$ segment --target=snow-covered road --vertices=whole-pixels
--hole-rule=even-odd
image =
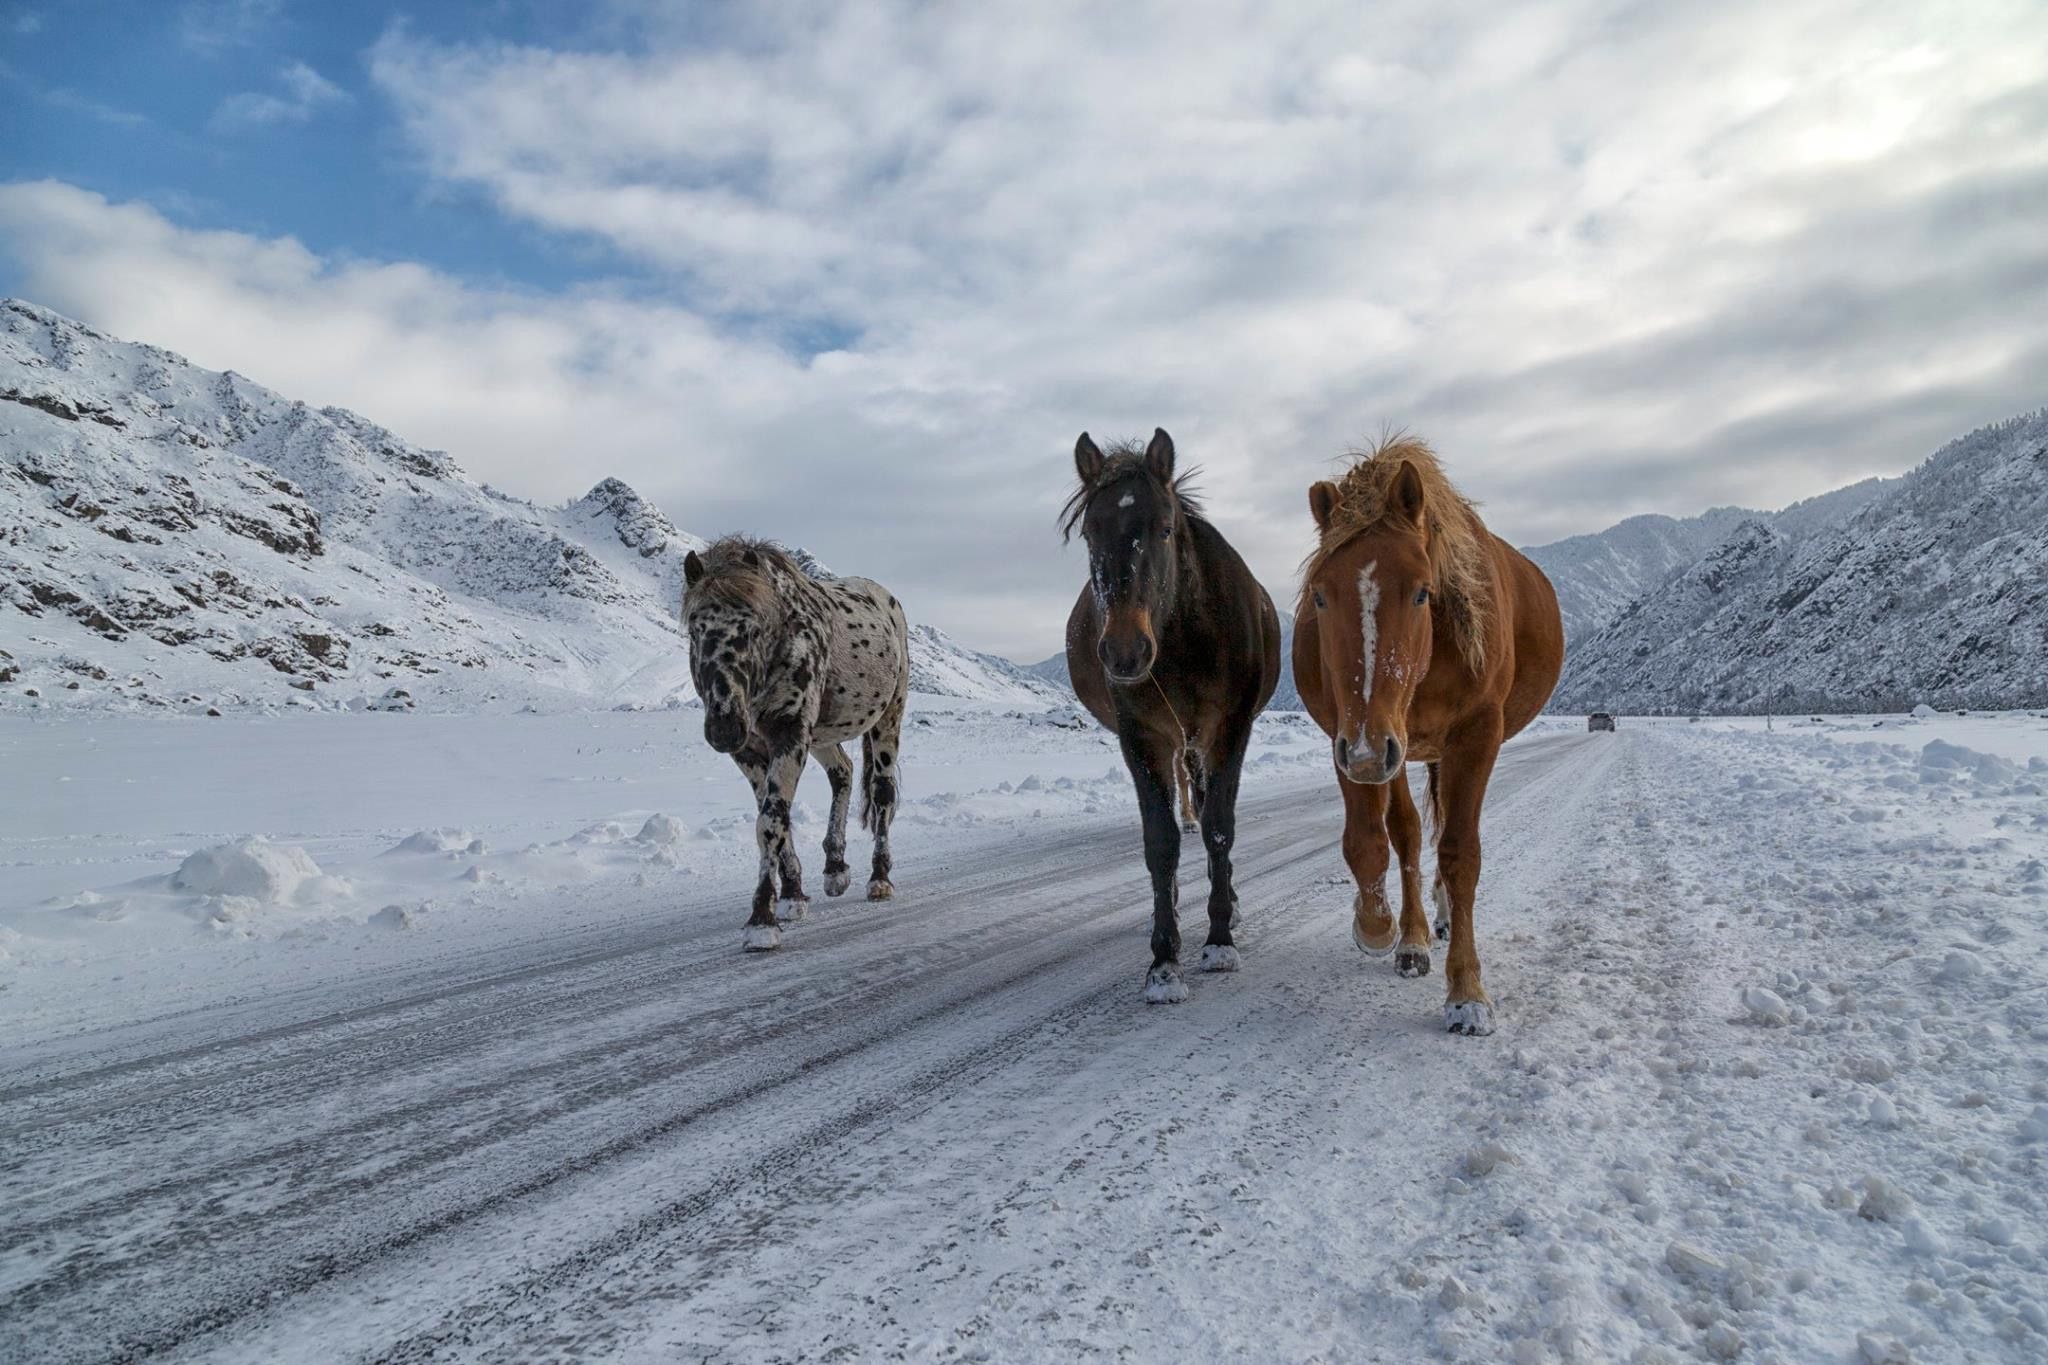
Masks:
[[[1767,737],[1680,729],[1538,736],[1506,751],[1489,799],[1479,932],[1502,1031],[1478,1041],[1440,1031],[1441,975],[1408,982],[1349,947],[1338,803],[1326,776],[1279,775],[1248,792],[1238,842],[1245,970],[1197,978],[1183,1007],[1143,1006],[1145,880],[1128,812],[904,855],[893,905],[821,902],[780,954],[741,956],[742,879],[553,933],[522,932],[460,953],[8,1050],[0,1071],[0,1358],[80,1360],[162,1353],[208,1359],[1406,1359],[2033,1358],[2042,1344],[2041,1156],[2048,1128],[2039,900],[2004,839],[1923,847],[1930,882],[1965,889],[1940,924],[1906,924],[1855,886],[1876,877],[1918,915],[1935,901],[1919,874],[1820,857],[1872,825],[1836,809],[1904,759],[1808,743],[1789,770],[1763,763]],[[1183,903],[1199,906],[1202,874],[1191,849]]]

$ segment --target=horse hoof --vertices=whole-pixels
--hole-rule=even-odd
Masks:
[[[778,949],[782,936],[779,927],[773,924],[757,924],[749,923],[745,928],[743,939],[743,950],[753,952],[763,952]]]
[[[807,915],[810,901],[806,898],[799,898],[780,902],[777,911],[777,917],[780,922],[791,924],[803,922]]]
[[[875,879],[869,883],[867,891],[867,900],[872,901],[884,901],[893,898],[893,886],[890,881],[882,879]]]
[[[1145,999],[1148,1004],[1175,1004],[1183,1002],[1189,998],[1190,990],[1177,964],[1163,963],[1154,967],[1148,972],[1145,990]]]
[[[849,888],[851,880],[850,873],[833,873],[827,875],[825,881],[825,892],[828,897],[838,897],[844,894]]]
[[[1181,822],[1181,828],[1184,833],[1198,833],[1200,829],[1198,822],[1183,819]]]
[[[1396,953],[1396,965],[1400,976],[1404,978],[1416,978],[1428,975],[1431,969],[1430,951],[1426,948],[1403,947]]]
[[[1492,1034],[1496,1028],[1495,1012],[1491,1003],[1485,1000],[1459,1002],[1447,1002],[1444,1008],[1445,1026],[1450,1033],[1467,1036],[1484,1036]]]
[[[1357,948],[1369,957],[1382,958],[1394,950],[1398,932],[1390,931],[1385,942],[1376,943],[1369,939],[1355,917],[1352,927],[1352,937]]]
[[[1205,972],[1235,972],[1241,967],[1241,957],[1234,945],[1220,944],[1206,944],[1201,951],[1200,969]]]

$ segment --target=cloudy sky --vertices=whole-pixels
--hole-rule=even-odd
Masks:
[[[1029,658],[1052,652],[1083,566],[1053,529],[1077,433],[1142,436],[1163,423],[1204,476],[1215,518],[1282,598],[1309,533],[1304,490],[1343,448],[1396,423],[1430,436],[1504,536],[1534,544],[1649,510],[1686,514],[1723,501],[1769,507],[1916,462],[1949,436],[2048,400],[2048,27],[2038,1],[1538,0],[1528,4],[958,4],[379,3],[0,1],[0,288],[311,401],[352,407],[515,493],[558,502],[615,473],[693,530],[772,533],[897,587],[915,614],[973,644]]]

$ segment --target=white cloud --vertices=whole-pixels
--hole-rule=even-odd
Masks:
[[[372,79],[396,106],[426,172],[542,229],[600,241],[645,272],[642,282],[556,297],[476,290],[414,267],[314,260],[292,244],[190,232],[50,186],[14,191],[5,217],[45,302],[448,446],[483,477],[556,498],[614,471],[665,503],[684,526],[778,533],[894,583],[923,615],[975,644],[1049,652],[1080,570],[1051,529],[1077,431],[1137,435],[1163,423],[1201,464],[1218,520],[1283,599],[1308,532],[1304,490],[1342,447],[1396,421],[1430,436],[1503,533],[1524,542],[1589,529],[1636,511],[1779,503],[1910,462],[1962,428],[2041,401],[2039,315],[2048,301],[2048,95],[2025,4],[1903,6],[1871,0],[1659,6],[1576,0],[1470,15],[1419,2],[1377,6],[826,6],[729,11],[738,29],[669,33],[663,6],[644,10],[631,52],[437,44],[396,29],[371,52]],[[855,339],[808,362],[760,340],[811,326]]]
[[[186,0],[177,13],[177,27],[180,38],[186,46],[205,56],[215,56],[229,49],[252,46],[263,39],[280,17],[284,0]]]
[[[305,62],[295,60],[286,63],[279,71],[277,79],[283,93],[241,92],[225,97],[216,109],[210,123],[217,131],[308,122],[320,109],[351,103],[353,98],[338,85],[322,76]]]

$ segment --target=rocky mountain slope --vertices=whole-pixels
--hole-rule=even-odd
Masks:
[[[643,706],[681,703],[690,696],[686,651],[676,619],[685,551],[703,545],[622,482],[609,478],[566,507],[540,507],[474,482],[444,453],[418,448],[351,412],[293,402],[232,373],[208,372],[158,348],[115,340],[31,303],[0,302],[0,706],[223,707],[287,702],[315,706]],[[1023,702],[1057,699],[1057,690],[923,627],[913,643],[915,686],[949,695]]]
[[[1554,705],[1569,710],[1756,712],[1760,711],[1901,709],[1924,701],[1937,706],[2018,707],[2048,702],[2048,409],[1973,431],[1945,447],[1905,478],[1885,483],[1843,520],[1824,507],[1815,525],[1779,517],[1747,517],[1703,556],[1635,600],[1605,627],[1573,644]]]
[[[1673,574],[1699,560],[1751,521],[1772,525],[1794,538],[1815,534],[1854,515],[1893,481],[1870,479],[1793,505],[1775,513],[1721,506],[1685,519],[1649,514],[1629,518],[1598,532],[1522,549],[1545,573],[1556,589],[1569,643],[1588,638]]]

